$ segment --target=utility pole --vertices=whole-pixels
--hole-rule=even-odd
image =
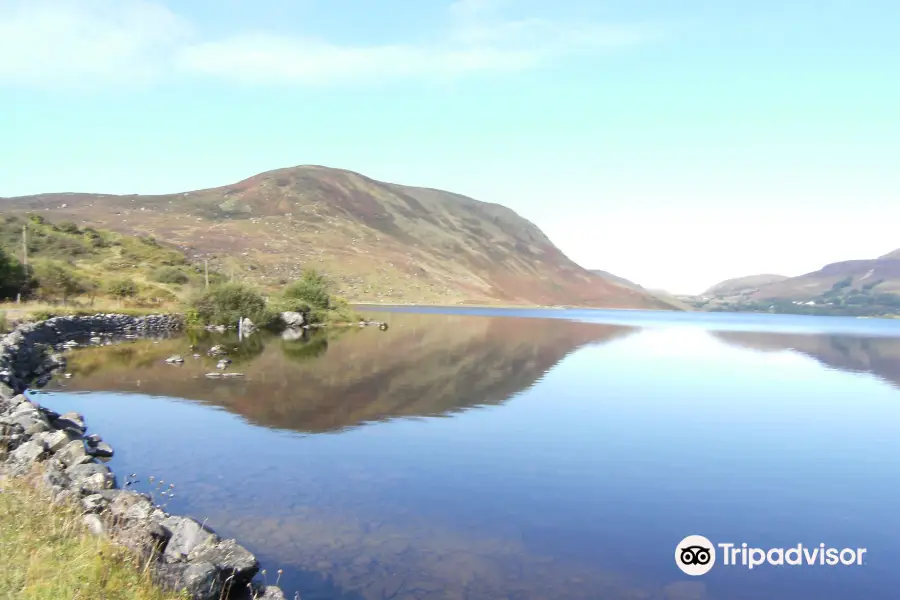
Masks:
[[[25,282],[23,282],[23,285],[27,284],[28,278],[28,258],[27,235],[27,224],[23,224],[22,234],[23,240],[23,263],[25,278]],[[21,303],[21,292],[18,292],[16,301],[18,305]]]
[[[23,233],[22,232],[23,240],[23,265],[27,274],[28,268],[28,257],[27,234],[27,224],[25,224],[22,229]]]
[[[205,259],[205,287],[208,288],[209,286],[209,282],[208,263],[208,259]]]

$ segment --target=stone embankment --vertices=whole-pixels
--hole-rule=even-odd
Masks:
[[[278,587],[256,585],[253,581],[260,567],[256,557],[233,540],[223,540],[209,528],[190,518],[168,514],[147,495],[119,488],[117,478],[102,460],[112,455],[113,449],[96,434],[88,435],[83,417],[75,413],[58,414],[30,400],[24,393],[32,383],[46,384],[54,370],[65,366],[64,350],[81,340],[97,344],[112,336],[140,336],[165,334],[181,328],[184,322],[179,315],[159,315],[140,317],[121,315],[98,315],[86,317],[55,317],[39,323],[21,325],[0,340],[0,474],[24,475],[41,465],[41,481],[53,502],[72,502],[82,506],[84,524],[91,533],[104,536],[138,553],[149,562],[155,582],[168,589],[187,590],[195,600],[218,600],[226,596],[275,600],[285,598]]]

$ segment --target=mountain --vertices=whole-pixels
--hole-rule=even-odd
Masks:
[[[654,298],[668,309],[684,311],[693,310],[691,306],[672,294],[663,290],[651,290],[622,277],[613,274],[603,270],[593,269],[590,272],[601,277],[610,282],[632,290],[648,294]]]
[[[757,299],[767,299],[776,298],[796,300],[811,300],[828,293],[837,286],[847,292],[854,291],[870,290],[881,293],[900,293],[900,258],[892,258],[888,257],[868,260],[852,260],[828,264],[820,270],[810,273],[761,286],[752,296]]]
[[[192,260],[207,259],[213,271],[238,274],[241,278],[265,286],[277,286],[299,275],[305,267],[314,267],[329,274],[338,284],[337,292],[352,301],[412,303],[493,303],[555,305],[559,304],[630,308],[666,308],[665,304],[644,291],[623,286],[593,274],[571,261],[533,224],[507,208],[444,191],[379,182],[354,172],[317,166],[302,166],[263,173],[229,186],[167,195],[127,195],[59,193],[0,199],[0,213],[38,212],[55,220],[63,219],[132,235],[153,237],[180,247]]]
[[[691,298],[690,302],[694,307],[712,311],[738,311],[787,313],[844,316],[872,316],[887,317],[900,315],[900,249],[875,259],[853,260],[831,263],[816,271],[795,277],[764,275],[732,279],[712,287],[703,296]]]
[[[761,274],[730,279],[719,283],[711,287],[702,294],[702,296],[715,296],[736,295],[744,293],[751,293],[766,285],[783,281],[789,279],[789,277],[780,275],[768,274]]]

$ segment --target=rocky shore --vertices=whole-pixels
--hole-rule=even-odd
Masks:
[[[225,597],[277,600],[285,597],[278,587],[256,585],[253,581],[260,567],[257,558],[234,540],[222,540],[214,531],[191,518],[168,514],[147,495],[119,488],[117,478],[102,461],[114,452],[97,434],[88,435],[83,417],[75,413],[59,414],[32,401],[24,394],[31,384],[45,385],[55,370],[65,366],[64,350],[79,341],[102,343],[111,336],[140,336],[165,334],[183,328],[183,318],[178,315],[157,315],[142,317],[119,315],[97,315],[84,317],[55,317],[39,323],[21,325],[0,340],[0,475],[21,476],[41,467],[41,483],[54,503],[71,502],[82,506],[84,526],[93,534],[104,536],[136,552],[149,562],[155,582],[168,589],[185,590],[196,600],[216,600]]]

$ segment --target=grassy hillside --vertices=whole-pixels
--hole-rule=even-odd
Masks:
[[[51,218],[169,242],[185,253],[188,260],[208,259],[215,272],[236,272],[260,285],[275,286],[297,277],[306,267],[315,267],[337,282],[336,292],[351,300],[367,302],[557,304],[621,307],[662,308],[661,303],[643,291],[623,287],[587,271],[568,259],[538,228],[509,209],[448,192],[382,183],[352,172],[311,165],[268,172],[226,187],[157,196],[86,194],[49,194],[0,200],[2,213],[36,211]]]
[[[19,286],[27,295],[39,300],[58,301],[77,297],[89,303],[97,299],[117,299],[123,304],[154,306],[176,301],[185,289],[203,282],[202,267],[191,264],[182,251],[149,237],[134,237],[99,228],[81,227],[71,222],[52,223],[42,216],[0,216],[0,250],[18,265],[24,261],[23,234],[27,243],[27,258],[30,269],[30,280]],[[214,274],[214,281],[222,278]]]

